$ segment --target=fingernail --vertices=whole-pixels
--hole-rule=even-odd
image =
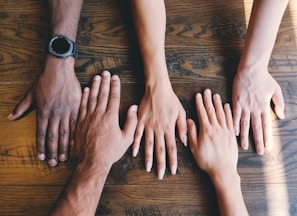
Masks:
[[[111,80],[118,80],[119,78],[119,76],[117,75],[112,75]]]
[[[138,151],[135,147],[132,151],[133,158],[134,157],[136,157],[138,152]]]
[[[165,173],[165,169],[160,169],[158,172],[158,179],[161,180],[163,179]]]
[[[177,165],[172,165],[170,169],[171,170],[171,174],[174,175],[176,174],[177,167],[175,166]]]
[[[11,113],[6,117],[9,121],[10,119],[13,115],[13,113]]]
[[[149,161],[146,165],[146,172],[150,172],[152,167],[152,163],[150,162]]]
[[[67,159],[65,154],[61,154],[59,157],[59,160],[63,162],[67,160],[65,159]]]
[[[285,114],[283,110],[280,114],[279,118],[281,119],[285,119]]]
[[[234,129],[235,136],[238,136],[239,135],[239,131],[236,129]]]
[[[49,165],[53,167],[57,165],[57,161],[54,159],[50,159],[48,162]]]
[[[38,155],[38,159],[41,161],[44,161],[45,159],[45,154],[42,153]]]
[[[263,149],[261,148],[259,148],[258,147],[257,152],[259,155],[263,155],[264,153]]]
[[[244,143],[243,142],[242,147],[244,150],[248,150],[248,145]]]
[[[132,105],[131,108],[132,111],[137,113],[138,109],[138,106],[136,105]]]
[[[183,142],[184,146],[187,146],[187,135],[184,135],[183,138]]]
[[[111,73],[108,71],[104,70],[101,75],[103,76],[107,76]]]

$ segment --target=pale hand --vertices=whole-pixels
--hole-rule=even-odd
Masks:
[[[235,133],[236,135],[240,134],[241,145],[243,149],[247,149],[249,144],[248,138],[250,125],[250,121],[257,153],[263,154],[265,148],[271,150],[273,145],[272,132],[272,126],[271,109],[270,104],[272,99],[274,106],[274,110],[277,116],[281,119],[285,118],[284,111],[284,106],[285,108],[284,100],[280,86],[268,72],[263,70],[261,71],[257,70],[258,73],[254,73],[250,71],[243,71],[238,71],[235,77],[233,87],[233,118]]]
[[[186,114],[184,109],[179,100],[173,91],[169,82],[167,85],[160,84],[153,88],[147,87],[139,108],[138,119],[139,119],[133,145],[133,156],[135,156],[139,150],[140,143],[144,130],[145,132],[145,162],[147,173],[151,170],[153,162],[154,148],[156,152],[158,178],[162,179],[165,173],[166,165],[166,150],[167,152],[171,174],[175,174],[177,169],[177,153],[175,135],[175,126],[177,125],[179,137],[186,146],[187,141],[186,130],[187,132],[186,118]]]

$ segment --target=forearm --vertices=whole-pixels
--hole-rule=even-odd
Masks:
[[[69,0],[49,0],[49,5],[51,17],[51,26],[52,30],[51,34],[56,35],[60,34],[66,36],[72,40],[75,41],[77,32],[78,24],[80,16],[81,8],[82,8],[83,0],[75,0],[77,1]]]
[[[166,63],[165,52],[165,38],[166,18],[166,14],[164,0],[132,0],[132,7],[133,11],[135,28],[143,61],[144,67],[145,78],[147,83],[154,82],[158,80],[169,80]]]
[[[250,19],[246,37],[245,46],[240,66],[247,67],[258,65],[268,66],[269,61],[271,54],[276,38],[278,30],[280,23],[288,2],[288,0],[254,0],[253,7]]]
[[[66,215],[64,216],[80,215],[85,216],[90,215],[94,215],[104,186],[105,181],[111,167],[104,164],[98,169],[93,169],[88,165],[86,166],[81,164],[77,166],[74,172],[71,180],[63,195],[50,215]]]
[[[219,204],[221,215],[231,216],[234,215],[239,215],[243,216],[248,214],[243,198],[241,190],[240,181],[240,177],[237,173],[233,175],[231,175],[228,178],[224,176],[224,177],[213,180],[215,187],[217,195],[217,199]]]

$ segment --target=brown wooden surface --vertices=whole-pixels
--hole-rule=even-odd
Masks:
[[[46,215],[55,202],[71,174],[76,162],[73,156],[68,162],[53,168],[48,167],[46,163],[39,162],[36,157],[35,138],[35,112],[16,122],[9,122],[5,118],[18,102],[37,76],[42,66],[45,46],[48,35],[48,22],[47,1],[29,0],[31,1],[17,0],[13,1],[1,1],[0,6],[0,215]],[[184,0],[166,0],[167,12],[166,54],[169,71],[174,90],[183,103],[189,118],[194,116],[194,94],[208,88],[221,94],[224,101],[230,102],[233,78],[242,51],[252,0],[208,1]],[[292,0],[283,19],[270,63],[269,70],[282,87],[286,105],[286,120],[279,121],[273,118],[273,131],[275,146],[273,151],[263,156],[258,156],[251,145],[248,151],[240,150],[238,167],[242,180],[242,190],[250,215],[297,215],[297,63],[296,40],[297,0]],[[218,215],[218,208],[213,187],[207,176],[195,164],[188,148],[183,147],[178,140],[178,174],[172,177],[167,171],[164,181],[158,181],[155,172],[146,173],[144,168],[143,147],[137,158],[132,158],[130,151],[117,163],[113,167],[107,180],[97,212],[98,215]],[[76,64],[77,75],[83,86],[88,84],[94,74],[106,69],[120,76],[122,83],[121,117],[123,118],[128,106],[134,103],[139,103],[143,92],[143,74],[140,57],[132,23],[129,1],[117,0],[86,0],[82,12],[77,39],[80,57]]]

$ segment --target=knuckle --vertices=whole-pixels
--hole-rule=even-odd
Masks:
[[[50,142],[54,142],[58,139],[57,138],[54,133],[49,133],[47,136],[47,141]]]
[[[69,135],[69,131],[65,129],[61,129],[59,132],[59,136],[61,137],[65,137]]]

